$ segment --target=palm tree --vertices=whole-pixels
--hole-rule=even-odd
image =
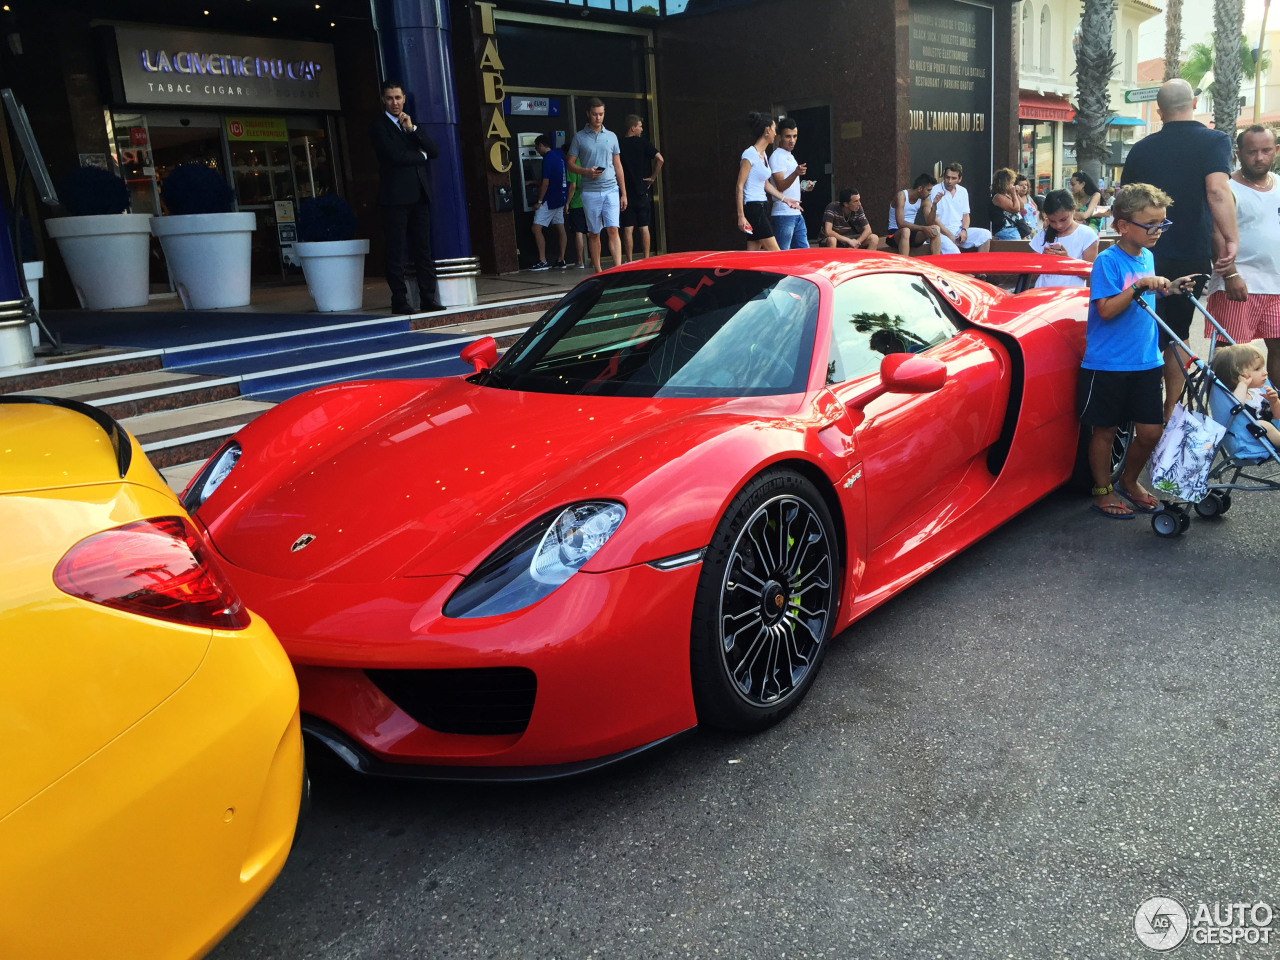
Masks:
[[[1167,0],[1166,9],[1166,24],[1165,59],[1163,82],[1179,77],[1179,72],[1182,41],[1182,26],[1181,22],[1182,0]]]
[[[1181,68],[1180,75],[1194,87],[1199,87],[1202,80],[1214,70],[1215,61],[1214,48],[1207,43],[1196,43],[1191,46],[1188,58]],[[1244,79],[1252,81],[1259,69],[1265,74],[1270,70],[1272,63],[1269,53],[1263,51],[1260,64],[1254,64],[1253,51],[1246,35],[1241,34],[1240,38],[1238,58],[1240,72]],[[1203,92],[1208,102],[1212,102],[1215,84],[1211,81]]]
[[[1214,0],[1214,59],[1215,71],[1213,105],[1215,129],[1234,134],[1239,113],[1239,97],[1242,69],[1242,59],[1252,59],[1250,51],[1245,58],[1241,57],[1237,37],[1243,38],[1244,0]]]
[[[1084,0],[1079,44],[1076,49],[1076,64],[1078,108],[1076,115],[1076,154],[1078,165],[1096,178],[1101,176],[1103,160],[1109,153],[1106,137],[1106,123],[1109,112],[1110,100],[1108,85],[1113,72],[1115,57],[1112,42],[1116,0]]]

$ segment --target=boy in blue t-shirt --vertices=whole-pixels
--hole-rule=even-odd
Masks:
[[[1155,275],[1151,249],[1171,222],[1164,217],[1173,200],[1151,184],[1125,184],[1116,195],[1111,211],[1119,241],[1096,257],[1091,274],[1086,346],[1079,382],[1079,404],[1082,424],[1092,427],[1088,456],[1094,484],[1092,510],[1111,519],[1132,519],[1135,511],[1152,514],[1160,504],[1137,480],[1163,430],[1162,365],[1155,322],[1136,301],[1140,297],[1153,308],[1155,296],[1193,289],[1195,275],[1172,281]],[[1110,482],[1111,454],[1118,426],[1133,422],[1133,435],[1122,472],[1113,488]]]
[[[553,148],[551,138],[541,134],[535,141],[535,148],[542,160],[542,175],[535,204],[532,230],[539,259],[529,269],[533,271],[544,271],[554,267],[560,269],[566,268],[567,235],[564,224],[566,204],[568,199],[566,160],[560,148]],[[547,261],[543,228],[555,226],[559,242],[559,259],[551,263]]]

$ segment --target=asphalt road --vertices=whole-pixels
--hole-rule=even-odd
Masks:
[[[1266,902],[1277,910],[1275,943],[1226,946],[1185,941],[1171,956],[1216,958],[1280,956],[1280,692],[1277,655],[1280,497],[1237,495],[1231,513],[1170,541],[1157,539],[1146,520],[1115,523],[1087,513],[1084,501],[1061,495],[1043,502],[835,639],[811,695],[788,720],[763,735],[743,739],[703,730],[626,766],[562,783],[493,787],[318,779],[311,816],[279,881],[213,955],[217,960],[391,958],[917,958],[1150,957],[1134,931],[1135,909],[1154,894],[1175,897],[1194,914],[1198,903]]]

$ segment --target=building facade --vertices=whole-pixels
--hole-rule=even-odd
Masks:
[[[76,166],[98,164],[126,178],[136,212],[162,213],[164,176],[176,165],[196,161],[220,172],[235,191],[237,208],[255,212],[254,277],[259,282],[298,276],[289,256],[297,207],[309,197],[336,192],[352,202],[360,236],[372,239],[369,274],[381,272],[381,232],[376,205],[377,169],[367,130],[381,115],[379,79],[394,76],[405,88],[408,110],[442,148],[432,165],[433,249],[440,260],[476,256],[487,273],[509,273],[533,261],[532,210],[541,169],[532,141],[541,133],[564,145],[583,124],[586,99],[599,96],[606,104],[606,126],[621,135],[625,115],[637,114],[667,161],[653,194],[655,250],[723,249],[740,246],[733,193],[750,110],[792,115],[801,125],[797,154],[817,186],[804,199],[811,233],[819,233],[822,208],[848,186],[860,190],[875,230],[883,233],[892,196],[920,173],[959,159],[974,200],[974,223],[985,220],[984,196],[993,168],[1016,163],[1019,141],[1019,20],[1036,0],[480,0],[212,0],[182,4],[152,0],[11,0],[1,15],[0,71],[25,105],[53,180]],[[47,266],[49,306],[71,306],[54,245],[41,238],[41,209],[29,193],[24,204]],[[1040,64],[1055,77],[1063,62],[1061,50]],[[152,280],[159,288],[168,281],[159,255]],[[4,156],[11,192],[16,165]]]
[[[1033,182],[1036,194],[1063,187],[1077,167],[1075,152],[1074,106],[1077,90],[1075,74],[1075,48],[1078,43],[1083,6],[1082,0],[1023,0],[1018,11],[1019,87],[1019,149],[1017,169]],[[1142,104],[1125,102],[1125,92],[1151,85],[1138,78],[1137,40],[1140,25],[1161,11],[1143,0],[1121,0],[1117,5],[1112,49],[1115,53],[1115,66],[1109,90],[1112,116],[1107,129],[1112,152],[1104,163],[1104,179],[1110,185],[1120,173],[1130,145],[1147,133]]]

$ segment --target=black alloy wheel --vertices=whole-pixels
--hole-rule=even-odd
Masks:
[[[1113,483],[1118,479],[1124,467],[1129,448],[1132,442],[1134,433],[1134,427],[1132,422],[1128,422],[1117,428],[1112,448],[1111,461],[1111,478]]]
[[[827,505],[812,483],[793,472],[769,471],[751,480],[729,506],[713,537],[704,560],[695,599],[691,641],[691,668],[698,721],[737,732],[761,730],[782,718],[803,698],[817,675],[834,624],[839,596],[839,551]]]

